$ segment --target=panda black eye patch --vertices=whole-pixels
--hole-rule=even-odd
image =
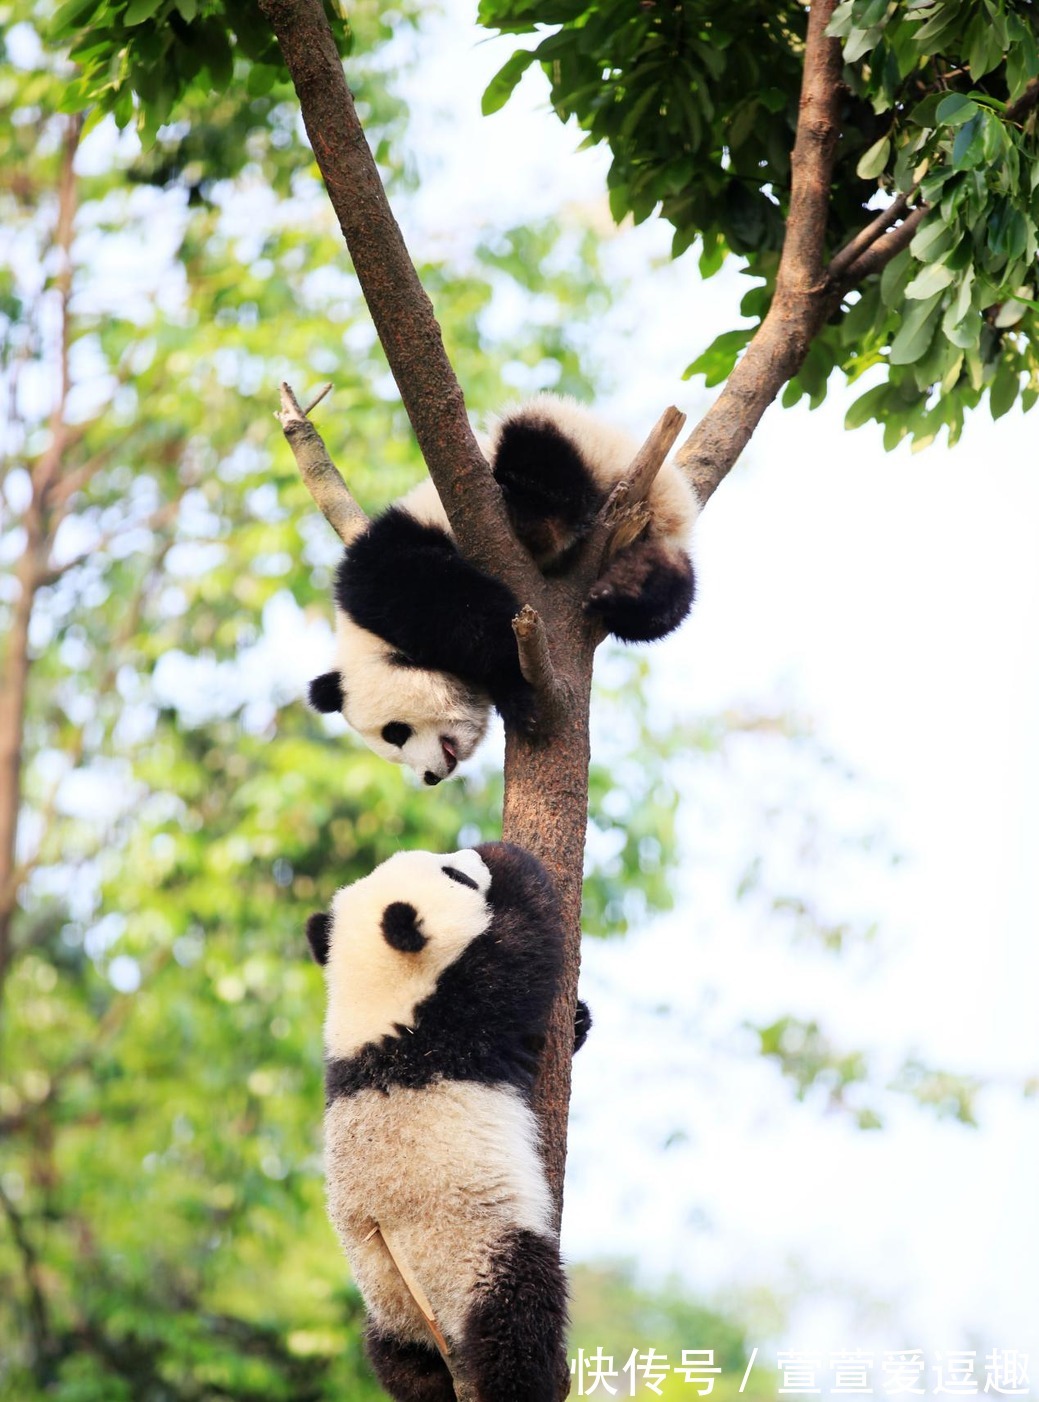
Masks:
[[[449,878],[463,885],[475,890],[479,890],[478,883],[468,875],[458,869],[451,866],[444,866],[442,870]]]
[[[403,722],[395,721],[384,726],[381,732],[381,737],[386,743],[399,748],[403,746],[413,733],[412,727]]]
[[[427,938],[420,929],[418,914],[414,906],[408,903],[397,901],[387,906],[382,916],[381,927],[383,935],[389,945],[401,952],[414,953],[420,951],[427,942]]]

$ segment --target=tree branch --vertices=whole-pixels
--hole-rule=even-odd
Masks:
[[[463,556],[505,581],[520,598],[535,598],[538,573],[514,537],[500,493],[469,424],[462,392],[444,349],[440,329],[391,210],[362,129],[321,0],[259,0],[278,39],[296,90],[311,146],[347,244],[357,277],[421,450]]]
[[[840,280],[840,289],[846,289],[863,280],[868,276],[879,271],[911,242],[919,226],[929,211],[930,206],[922,203],[913,209],[899,226],[877,240],[846,268]]]
[[[368,518],[356,501],[329,455],[320,434],[301,408],[291,387],[283,382],[280,389],[281,410],[275,413],[294,455],[303,481],[315,502],[344,545],[348,546],[368,523]],[[317,404],[323,394],[308,407],[307,413]]]
[[[768,313],[717,399],[679,451],[676,461],[685,472],[703,504],[737,460],[769,404],[789,378],[797,372],[827,312],[829,288],[822,263],[833,162],[838,135],[842,61],[840,42],[825,35],[837,0],[814,0],[809,15],[798,126],[791,162],[791,197],[775,295]]]
[[[24,1219],[4,1188],[0,1179],[0,1207],[7,1218],[15,1245],[22,1262],[22,1272],[26,1287],[30,1333],[32,1338],[34,1371],[40,1376],[43,1364],[51,1351],[51,1332],[46,1300],[42,1289],[39,1260],[36,1250],[25,1229]]]
[[[1003,114],[1004,120],[1017,123],[1022,122],[1027,115],[1039,105],[1039,78],[1032,78],[1026,85],[1020,96],[1006,107]]]
[[[826,269],[828,277],[835,283],[842,282],[844,274],[862,253],[876,242],[884,233],[905,216],[909,206],[909,201],[918,186],[914,185],[910,191],[900,194],[881,210],[873,220],[855,235],[834,255]]]

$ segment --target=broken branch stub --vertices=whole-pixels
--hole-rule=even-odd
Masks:
[[[321,436],[300,405],[291,387],[283,382],[280,389],[281,409],[275,413],[295,458],[303,481],[319,509],[345,546],[349,546],[368,524],[368,517],[356,501],[329,455]],[[307,413],[325,396],[327,388],[309,406]]]

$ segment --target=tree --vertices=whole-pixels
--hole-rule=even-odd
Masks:
[[[147,151],[60,109],[69,74],[62,48],[47,45],[27,4],[14,12],[0,84],[0,388],[5,408],[0,479],[0,652],[3,662],[0,1030],[0,1397],[201,1399],[375,1397],[361,1354],[361,1308],[324,1218],[320,1165],[320,979],[304,962],[304,916],[401,845],[443,847],[464,831],[484,832],[501,807],[498,779],[451,787],[431,806],[394,769],[363,752],[347,768],[329,765],[326,730],[304,707],[278,647],[325,612],[334,548],[285,452],[266,388],[318,351],[350,415],[328,439],[337,455],[355,451],[354,481],[369,502],[399,495],[421,468],[392,399],[373,390],[387,370],[347,278],[315,285],[312,270],[335,263],[337,242],[322,203],[297,174],[304,162],[284,84],[261,97],[200,104],[198,120]],[[542,311],[523,314],[513,336],[488,337],[479,322],[530,240],[549,255],[556,231],[549,227],[510,234],[466,269],[428,264],[423,274],[440,292],[444,332],[478,402],[491,405],[506,361],[547,359],[575,393],[588,390],[560,308],[596,297],[593,253],[570,260],[566,277],[539,274]],[[643,862],[614,817],[599,818],[619,859],[590,870],[585,902],[593,927],[623,924],[628,892],[658,906],[675,795],[663,772],[665,744],[645,766],[641,808],[661,860]],[[305,230],[266,210],[237,225],[226,187],[289,189]],[[378,131],[394,132],[403,111],[374,64],[365,63],[364,100]],[[592,775],[601,795],[614,788],[607,769]]]
[[[993,413],[1010,406],[1027,372],[1029,405],[1036,385],[1030,266],[1035,254],[1034,109],[1039,93],[1034,25],[1029,6],[964,0],[904,6],[880,0],[817,0],[808,13],[800,6],[690,2],[675,7],[484,5],[488,23],[516,32],[544,23],[561,26],[536,51],[555,83],[557,106],[614,147],[613,209],[646,218],[657,205],[676,224],[677,252],[700,237],[704,270],[715,270],[728,250],[740,252],[763,281],[743,304],[759,326],[731,333],[693,365],[726,386],[678,455],[705,502],[738,458],[767,406],[789,382],[788,398],[821,396],[834,365],[854,376],[885,362],[889,376],[852,410],[852,421],[882,417],[892,442],[907,433],[924,442],[944,424],[956,434],[964,411],[990,392]],[[561,1190],[569,1064],[567,1045],[575,991],[588,759],[587,711],[596,634],[579,609],[615,520],[604,516],[569,576],[543,581],[518,549],[468,425],[459,385],[383,192],[339,59],[349,39],[316,0],[267,0],[264,8],[292,78],[318,162],[413,428],[464,553],[503,578],[534,611],[520,653],[543,703],[539,734],[507,737],[503,832],[545,858],[556,875],[572,939],[570,979],[538,1093],[548,1155],[557,1190]],[[278,78],[276,53],[254,14],[234,4],[199,14],[196,0],[70,0],[57,17],[58,32],[74,35],[83,75],[65,99],[73,109],[90,100],[128,122],[138,99],[146,133],[172,113],[188,115],[202,85],[222,86],[233,62],[259,95]],[[649,448],[629,489],[629,509],[678,427],[673,421]],[[512,59],[490,99],[496,102],[531,59]],[[893,196],[878,214],[869,204],[877,194]]]

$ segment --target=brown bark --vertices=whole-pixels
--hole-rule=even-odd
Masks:
[[[357,113],[321,0],[259,0],[277,37],[299,99],[307,133],[364,295],[421,450],[463,553],[473,562],[503,578],[523,602],[527,602],[537,573],[514,539],[501,498],[467,419],[462,391],[446,356],[440,329],[391,210]]]
[[[825,35],[837,0],[814,0],[809,16],[798,127],[791,163],[791,194],[787,226],[773,301],[761,325],[716,400],[681,449],[677,459],[704,503],[736,461],[779,390],[798,370],[830,307],[830,289],[822,262],[834,154],[839,131],[838,117],[842,63],[840,42]]]

